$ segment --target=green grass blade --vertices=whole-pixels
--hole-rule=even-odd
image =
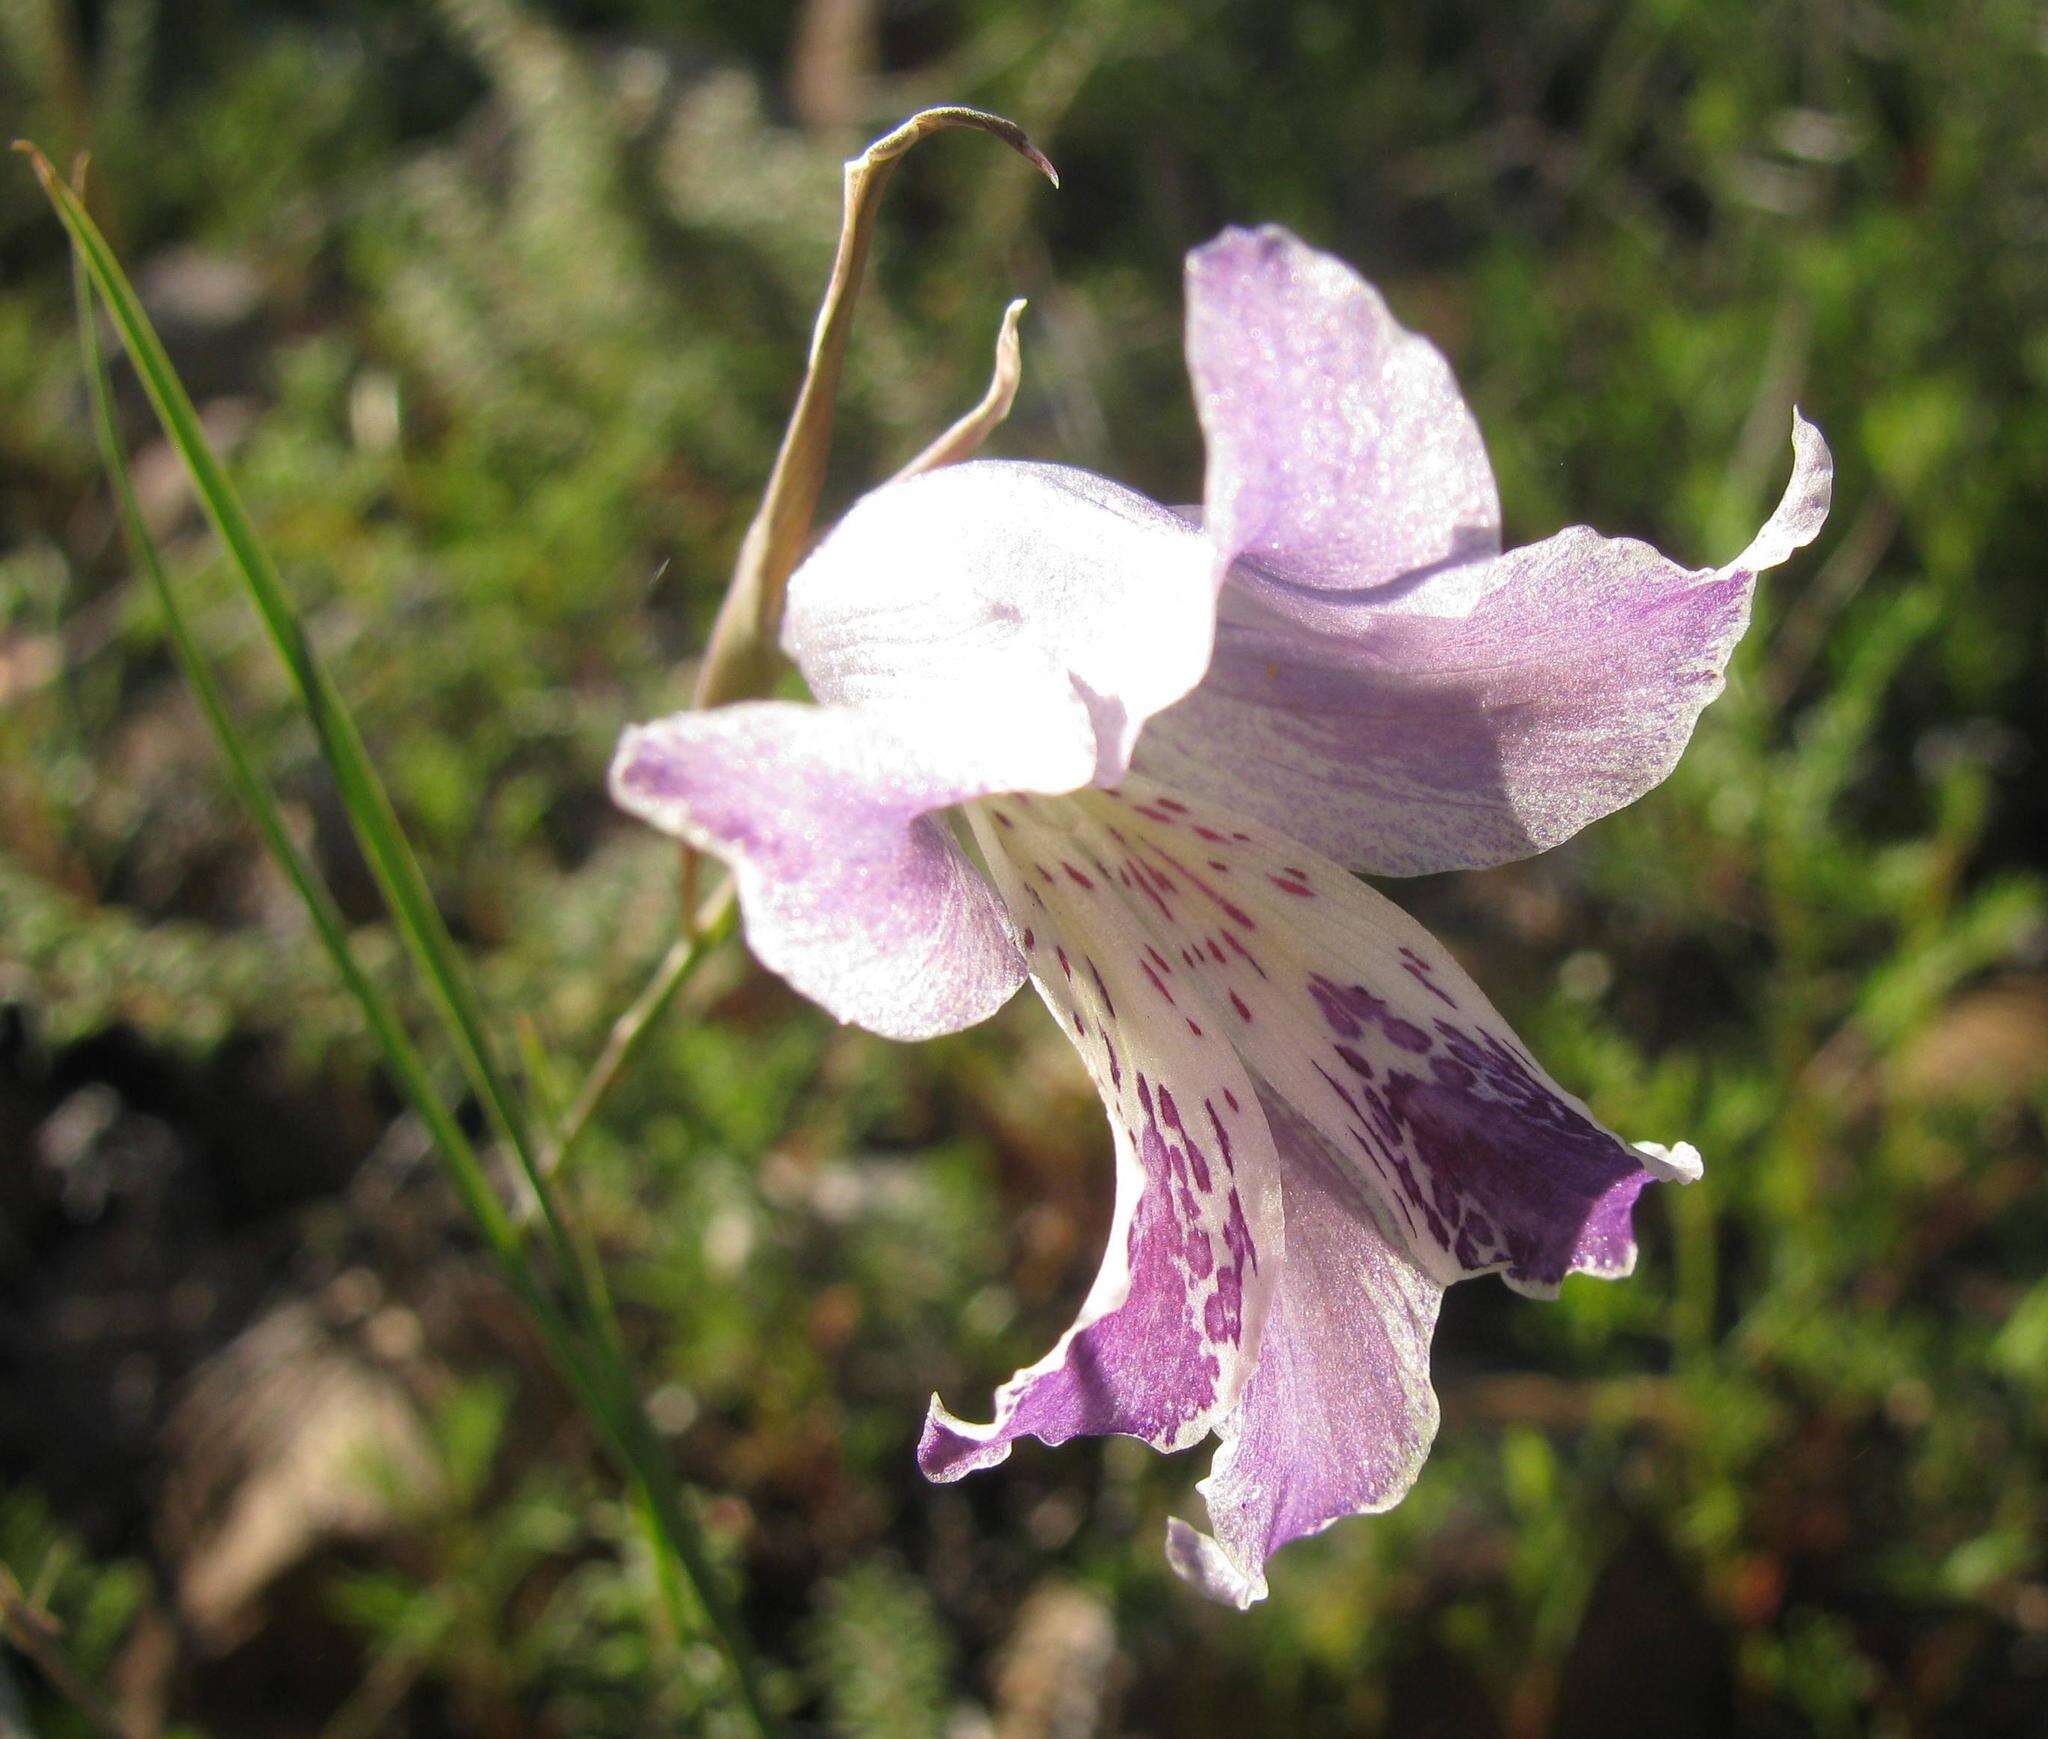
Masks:
[[[124,345],[162,425],[190,475],[204,512],[223,541],[274,648],[301,697],[363,852],[405,944],[415,957],[447,1026],[467,1076],[494,1127],[512,1149],[550,1212],[550,1203],[534,1164],[535,1150],[528,1118],[495,1055],[474,989],[350,714],[312,649],[291,601],[126,275],[82,204],[38,155],[32,160]]]
[[[179,602],[140,510],[115,424],[111,386],[93,318],[92,291],[81,261],[76,278],[77,315],[96,432],[128,541],[157,598],[171,646],[225,762],[231,784],[300,899],[330,960],[362,1012],[401,1091],[426,1128],[460,1196],[508,1278],[566,1363],[579,1364],[573,1333],[528,1262],[514,1222],[492,1187],[473,1145],[440,1094],[392,1002],[359,961],[344,921],[324,883],[293,839],[277,803],[229,709],[223,689]]]
[[[168,439],[183,461],[207,516],[221,538],[278,656],[299,693],[361,848],[401,939],[426,983],[471,1086],[493,1127],[509,1147],[533,1192],[558,1260],[562,1279],[578,1306],[594,1313],[599,1285],[590,1268],[589,1252],[568,1227],[543,1169],[526,1108],[500,1065],[472,984],[348,709],[317,658],[279,575],[201,425],[195,408],[117,259],[80,201],[39,154],[30,153],[39,177],[120,336]]]
[[[223,691],[171,585],[137,502],[115,425],[110,384],[93,317],[90,286],[81,263],[76,280],[79,325],[96,430],[129,544],[157,598],[171,646],[225,761],[232,786],[304,906],[326,952],[365,1017],[403,1093],[448,1161],[450,1172],[488,1243],[501,1257],[517,1251],[520,1242],[512,1220],[492,1189],[472,1145],[432,1084],[426,1068],[389,999],[361,965],[331,895],[297,845],[228,708]]]
[[[231,782],[303,903],[325,948],[368,1022],[405,1096],[426,1125],[451,1180],[513,1288],[533,1317],[579,1401],[643,1494],[667,1563],[657,1579],[679,1630],[690,1627],[679,1566],[732,1670],[742,1705],[759,1733],[777,1732],[744,1633],[717,1587],[715,1570],[678,1481],[639,1400],[608,1300],[590,1285],[582,1265],[590,1259],[564,1223],[528,1140],[524,1111],[497,1075],[468,983],[352,722],[314,658],[278,579],[197,424],[196,412],[117,264],[75,196],[37,155],[37,171],[75,243],[79,321],[96,427],[128,537],[161,605],[172,646],[227,763]],[[111,391],[91,307],[98,290],[163,422],[245,579],[308,708],[398,925],[428,979],[474,1083],[481,1073],[499,1093],[505,1116],[493,1112],[533,1183],[572,1294],[572,1311],[565,1314],[532,1266],[517,1224],[493,1188],[479,1156],[439,1093],[391,1001],[362,968],[332,897],[292,837],[177,598],[139,510],[114,423]]]

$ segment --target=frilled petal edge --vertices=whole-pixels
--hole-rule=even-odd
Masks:
[[[746,934],[756,958],[834,1016],[894,1039],[916,1039],[961,1029],[993,1014],[1023,982],[1024,964],[1002,902],[933,811],[1000,784],[1000,755],[979,754],[973,740],[955,736],[942,756],[914,721],[845,708],[765,701],[678,715],[626,731],[611,768],[610,791],[622,808],[730,864],[736,879]]]
[[[1264,1098],[1281,1163],[1288,1253],[1256,1371],[1237,1408],[1218,1430],[1222,1441],[1211,1475],[1200,1484],[1214,1531],[1209,1536],[1176,1519],[1168,1524],[1167,1554],[1177,1572],[1211,1597],[1243,1609],[1266,1595],[1265,1562],[1281,1546],[1321,1531],[1343,1517],[1384,1511],[1400,1501],[1419,1474],[1437,1430],[1439,1409],[1430,1380],[1430,1345],[1444,1287],[1421,1270],[1382,1222],[1380,1210],[1311,1127],[1270,1093]]]
[[[1269,1304],[1285,1260],[1281,1197],[1271,1134],[1249,1078],[1215,1014],[1196,996],[1174,1006],[1150,988],[1158,976],[1143,930],[1106,892],[1094,868],[1070,854],[1047,855],[1034,816],[1063,804],[1010,800],[979,805],[971,813],[989,867],[1019,917],[1035,985],[1075,1044],[1109,1112],[1117,1160],[1116,1208],[1102,1267],[1076,1321],[1047,1356],[1001,1385],[989,1423],[964,1422],[934,1398],[917,1455],[927,1477],[946,1482],[1002,1461],[1021,1435],[1056,1444],[1078,1435],[1123,1434],[1172,1451],[1199,1441],[1236,1402],[1256,1365]]]
[[[1306,593],[1240,569],[1225,589],[1215,657],[1201,687],[1150,725],[1135,757],[1140,771],[1266,822],[1352,868],[1396,875],[1484,867],[1544,850],[1657,786],[1674,767],[1703,709],[1722,691],[1727,661],[1748,624],[1756,576],[1814,538],[1828,511],[1832,462],[1817,429],[1795,413],[1793,473],[1780,505],[1744,554],[1720,570],[1686,571],[1643,543],[1575,528],[1481,564],[1446,570],[1393,600]]]

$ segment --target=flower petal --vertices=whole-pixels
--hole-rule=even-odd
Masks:
[[[1215,658],[1202,687],[1147,728],[1136,762],[1151,777],[1261,819],[1351,867],[1395,875],[1487,866],[1544,850],[1657,786],[1675,765],[1703,708],[1722,690],[1727,659],[1747,626],[1756,575],[1817,535],[1830,497],[1831,461],[1817,430],[1794,413],[1794,472],[1779,508],[1744,555],[1720,570],[1688,572],[1642,543],[1575,528],[1490,561],[1437,575],[1399,599],[1289,592],[1254,577],[1225,587]]]
[[[1077,1435],[1118,1433],[1173,1451],[1197,1442],[1234,1404],[1252,1371],[1284,1252],[1282,1209],[1271,1136],[1247,1075],[1211,1011],[1197,1000],[1171,1005],[1151,994],[1145,935],[1085,861],[1036,853],[1024,844],[1024,816],[1063,807],[1063,801],[1008,800],[969,811],[991,873],[1018,917],[1037,988],[1078,1047],[1109,1111],[1117,1157],[1116,1204],[1104,1265],[1074,1324],[1047,1356],[1000,1388],[991,1424],[966,1424],[933,1400],[918,1454],[926,1476],[945,1482],[1004,1460],[1019,1435],[1057,1444]]]
[[[1482,439],[1442,356],[1431,343],[1397,324],[1377,291],[1342,261],[1309,247],[1283,228],[1227,229],[1188,257],[1187,354],[1208,451],[1204,518],[1219,546],[1269,569],[1291,585],[1346,593],[1372,588],[1427,566],[1493,555],[1499,548],[1499,500]]]
[[[1005,782],[971,740],[951,742],[942,760],[929,735],[884,714],[764,701],[678,715],[625,732],[611,769],[611,794],[625,809],[732,865],[747,937],[759,960],[836,1017],[892,1038],[913,1039],[961,1029],[993,1014],[1022,983],[1025,967],[1000,900],[932,811]]]
[[[1382,1212],[1317,1133],[1282,1101],[1263,1098],[1282,1166],[1287,1256],[1254,1376],[1220,1433],[1224,1440],[1210,1476],[1201,1483],[1215,1537],[1170,1521],[1167,1554],[1177,1571],[1209,1595],[1243,1609],[1265,1595],[1264,1562],[1273,1552],[1346,1516],[1384,1511],[1403,1498],[1419,1473],[1437,1429],[1439,1412],[1429,1373],[1430,1344],[1444,1288],[1421,1271],[1381,1221]]]
[[[1051,792],[1120,777],[1145,720],[1192,689],[1210,662],[1220,567],[1208,542],[1182,516],[1089,472],[1047,465],[977,460],[887,485],[860,500],[792,578],[782,641],[821,702],[914,708],[969,729],[999,729],[1035,749],[1028,774],[1012,780],[1013,788]]]
[[[1496,1270],[1517,1290],[1547,1297],[1570,1271],[1617,1277],[1634,1265],[1629,1212],[1646,1181],[1697,1169],[1689,1150],[1660,1158],[1628,1149],[1540,1069],[1470,978],[1424,928],[1333,863],[1275,834],[1133,779],[1119,792],[1083,792],[1057,806],[1058,815],[1082,817],[1075,845],[1105,859],[1113,876],[1145,890],[1137,911],[1174,965],[1173,988],[1188,980],[1229,1013],[1228,1034],[1255,1075],[1298,1111],[1376,1196],[1423,1270],[1441,1283]]]

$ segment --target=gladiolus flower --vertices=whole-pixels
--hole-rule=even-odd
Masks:
[[[1228,231],[1189,256],[1187,354],[1208,451],[1204,510],[1180,514],[1086,471],[980,460],[886,486],[858,502],[792,579],[783,638],[817,703],[749,702],[628,730],[611,774],[620,804],[731,865],[755,955],[835,1016],[898,1040],[956,1031],[993,1013],[1029,976],[1077,1047],[1106,1103],[1118,1155],[1114,1220],[1103,1267],[1069,1332],[998,1391],[990,1423],[966,1423],[933,1400],[918,1458],[941,1481],[1003,1461],[1015,1440],[1123,1432],[1169,1451],[1220,1438],[1205,1493],[1212,1532],[1170,1523],[1169,1559],[1205,1592],[1243,1607],[1265,1594],[1265,1559],[1283,1543],[1397,1502],[1417,1476],[1439,1419],[1427,1359],[1443,1287],[1481,1273],[1542,1297],[1573,1271],[1617,1278],[1633,1268],[1632,1205],[1647,1182],[1698,1177],[1693,1149],[1621,1142],[1545,1073],[1442,945],[1350,871],[1409,874],[1492,865],[1543,850],[1651,789],[1671,771],[1747,623],[1756,576],[1814,538],[1827,512],[1832,466],[1818,431],[1794,413],[1792,482],[1751,546],[1724,568],[1688,570],[1643,543],[1576,529],[1503,553],[1495,485],[1478,430],[1442,358],[1345,265],[1274,228]]]

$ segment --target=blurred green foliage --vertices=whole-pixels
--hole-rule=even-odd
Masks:
[[[1822,543],[1768,580],[1731,686],[1664,790],[1537,863],[1392,890],[1452,941],[1556,1073],[1622,1130],[1699,1144],[1708,1180],[1649,1204],[1641,1273],[1536,1307],[1481,1283],[1451,1295],[1437,1354],[1445,1434],[1413,1497],[1280,1559],[1273,1602],[1245,1618],[1197,1607],[1164,1573],[1158,1535],[1199,1469],[1118,1443],[1033,1452],[966,1486],[925,1488],[909,1454],[929,1390],[967,1408],[1054,1337],[1086,1283],[1107,1216],[1106,1133],[1062,1042],[1034,1006],[916,1051],[840,1031],[732,958],[612,1100],[575,1173],[663,1421],[803,1710],[844,1734],[1036,1733],[1032,1684],[1093,1685],[1107,1731],[1808,1732],[2029,1732],[2048,1693],[2048,884],[2042,866],[2048,403],[2048,50],[2031,3],[1230,5],[635,2],[0,0],[0,102],[11,130],[95,154],[94,191],[391,781],[493,1006],[556,1060],[588,1056],[672,932],[673,855],[604,805],[601,773],[620,725],[678,704],[795,384],[837,222],[839,159],[913,106],[967,99],[1022,121],[1064,172],[1057,197],[983,140],[927,146],[896,187],[850,361],[832,500],[883,477],[978,393],[1003,299],[1028,294],[1025,388],[999,450],[1093,465],[1172,500],[1197,492],[1200,452],[1178,352],[1178,257],[1226,220],[1282,220],[1355,262],[1449,352],[1486,431],[1516,539],[1580,519],[1708,563],[1738,549],[1781,480],[1795,399],[1835,445],[1838,501]],[[381,1286],[387,1303],[342,1325],[381,1346],[396,1312],[424,1331],[398,1356],[437,1471],[363,1470],[387,1501],[382,1532],[311,1556],[312,1601],[264,1593],[232,1642],[185,1639],[152,1683],[176,1718],[261,1723],[222,1683],[272,1657],[340,1663],[284,1679],[260,1731],[662,1733],[712,1720],[702,1639],[659,1634],[638,1531],[409,1150],[350,1013],[227,794],[114,534],[72,356],[63,242],[26,173],[0,177],[0,1285],[7,1321],[0,1544],[25,1585],[71,1539],[51,1602],[96,1672],[176,1598],[182,1550],[155,1518],[181,1382],[269,1302]],[[377,910],[302,731],[136,399],[137,480],[256,736],[354,921]],[[80,1093],[116,1108],[75,1141]]]

